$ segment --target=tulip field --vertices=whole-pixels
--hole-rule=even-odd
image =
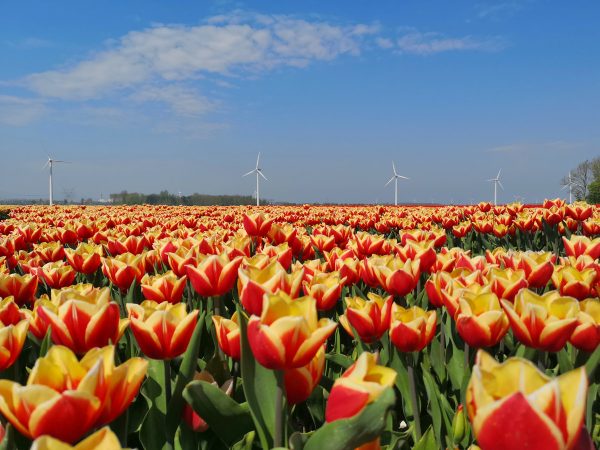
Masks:
[[[287,448],[295,450],[393,449],[588,450],[600,446],[600,207],[555,199],[540,205],[396,206],[297,206],[231,207],[107,206],[37,206],[1,207],[4,219],[0,221],[0,449],[247,449]]]

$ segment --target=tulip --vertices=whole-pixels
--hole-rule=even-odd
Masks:
[[[512,267],[523,269],[526,275],[527,281],[530,287],[535,288],[540,288],[545,287],[552,275],[554,270],[555,255],[549,252],[536,252],[528,251],[520,253],[520,260],[518,263],[518,267]]]
[[[577,300],[571,297],[561,297],[557,291],[550,291],[543,295],[538,295],[528,289],[522,289],[515,298],[514,304],[505,300],[500,301],[508,317],[515,337],[526,346],[542,350],[555,352],[560,350],[565,344],[577,325],[577,318],[579,307]]]
[[[33,304],[35,295],[37,290],[38,278],[31,275],[20,275],[16,274],[2,275],[0,273],[0,297],[4,297],[13,296],[16,303],[20,306],[27,304]]]
[[[398,258],[394,258],[385,264],[375,265],[375,273],[379,282],[389,294],[402,297],[408,294],[416,287],[420,274],[420,264],[419,260],[414,260],[409,259],[404,261]]]
[[[187,265],[192,265],[196,264],[196,254],[194,249],[188,249],[182,246],[180,247],[174,252],[167,253],[168,263],[169,266],[178,277],[186,276],[187,270]]]
[[[289,369],[284,371],[284,379],[287,402],[292,405],[306,401],[320,381],[322,376],[325,364],[325,352],[324,347],[321,347],[311,361],[304,367]]]
[[[28,327],[28,320],[22,320],[15,324],[6,325],[0,321],[0,372],[12,366],[21,353],[26,339]]]
[[[152,276],[147,274],[141,279],[141,291],[145,298],[160,303],[160,302],[179,303],[183,295],[183,292],[186,285],[187,277],[178,278],[172,271],[168,271],[161,275]]]
[[[352,329],[353,327],[361,341],[370,344],[380,339],[383,334],[388,330],[390,325],[393,300],[392,295],[385,298],[369,291],[367,295],[368,301],[361,297],[345,297],[346,308],[345,314],[339,317],[340,322],[346,331],[355,339]]]
[[[316,301],[312,298],[307,296],[294,299],[280,290],[277,294],[265,295],[261,316],[251,315],[248,325],[248,339],[253,353],[258,362],[265,367],[276,370],[292,369],[305,366],[310,362],[329,336],[333,333],[337,324],[329,319],[325,318],[319,320],[317,316]]]
[[[335,261],[334,269],[339,272],[340,276],[346,280],[341,284],[348,286],[355,284],[360,280],[359,265],[359,260],[352,258],[340,258]]]
[[[218,345],[223,352],[234,360],[239,360],[241,355],[240,342],[240,332],[238,315],[235,311],[230,320],[220,316],[213,315],[212,318],[216,333]]]
[[[316,301],[317,309],[321,311],[326,311],[332,309],[336,304],[340,297],[343,284],[345,279],[340,277],[339,272],[330,272],[328,273],[319,273],[315,274],[310,283],[305,281],[303,285],[304,294],[312,296]]]
[[[75,279],[76,271],[69,265],[62,261],[58,262],[50,262],[37,269],[36,274],[44,280],[47,286],[53,289],[60,289],[71,285]]]
[[[40,257],[45,263],[61,261],[65,256],[65,250],[61,243],[52,241],[34,245],[34,253]]]
[[[267,236],[273,223],[273,219],[267,218],[269,217],[261,213],[254,214],[244,215],[243,220],[243,224],[244,228],[249,236],[254,237],[263,237]]]
[[[47,435],[68,443],[74,442],[93,428],[111,422],[123,413],[131,404],[138,392],[147,370],[147,362],[141,358],[132,358],[118,366],[114,366],[114,346],[91,349],[79,362],[68,348],[57,345],[51,347],[45,357],[39,357],[28,377],[27,383],[24,387],[12,381],[0,380],[0,411],[20,433],[31,439]]]
[[[329,422],[354,416],[359,413],[369,404],[378,399],[385,390],[393,386],[397,375],[394,370],[377,364],[377,356],[371,353],[363,352],[354,364],[345,371],[340,378],[336,379],[328,397],[325,414],[325,420]]]
[[[373,235],[366,232],[363,231],[356,233],[355,238],[356,249],[357,253],[361,256],[369,256],[380,253],[384,244],[384,238],[379,235]]]
[[[43,303],[36,310],[45,327],[52,326],[52,340],[55,344],[64,345],[76,353],[81,354],[95,347],[102,347],[111,343],[116,344],[124,333],[129,321],[125,319],[120,319],[120,313],[118,304],[110,299],[107,287],[83,296],[76,290],[67,291],[60,300],[56,301],[52,306]]]
[[[14,297],[10,296],[0,300],[0,323],[7,325],[15,325],[24,320],[29,319],[29,312],[26,310],[21,310],[18,306],[14,300]]]
[[[121,450],[122,448],[117,436],[108,427],[104,427],[86,438],[73,447],[61,441],[49,436],[42,436],[35,440],[31,446],[31,450]]]
[[[579,302],[580,310],[577,317],[577,325],[570,338],[570,342],[576,347],[587,352],[593,352],[600,344],[600,300],[594,299],[587,299]]]
[[[570,266],[556,267],[552,277],[552,281],[555,287],[560,291],[561,295],[576,297],[579,301],[594,295],[594,284],[598,277],[598,273],[594,268],[590,268],[579,270],[575,267]]]
[[[252,315],[261,315],[263,306],[263,298],[265,294],[273,294],[282,291],[294,298],[298,296],[300,289],[304,271],[301,269],[288,274],[277,261],[274,261],[265,268],[261,269],[251,266],[245,269],[242,268],[238,269],[238,290],[241,303],[246,311]]]
[[[513,301],[516,294],[523,288],[528,286],[525,276],[525,272],[522,270],[491,268],[487,275],[487,279],[491,286],[491,290],[499,297],[497,298],[505,299],[509,301]]]
[[[416,352],[420,351],[428,345],[435,335],[437,315],[435,310],[430,311],[426,311],[416,306],[411,307],[406,309],[397,304],[393,304],[391,312],[390,337],[391,342],[402,352]]]
[[[591,239],[585,236],[576,235],[572,235],[570,239],[564,237],[562,238],[566,255],[569,256],[578,257],[582,255],[588,255],[595,259],[600,258],[600,238]]]
[[[578,221],[584,221],[593,216],[593,207],[585,202],[580,201],[569,204],[565,204],[565,211],[566,215]]]
[[[210,255],[205,257],[196,265],[190,265],[186,266],[187,273],[194,290],[204,297],[217,296],[222,296],[232,289],[236,279],[237,270],[242,261],[242,257],[238,256],[231,260],[225,253],[218,255]]]
[[[455,318],[457,331],[461,337],[469,346],[477,348],[494,346],[500,342],[507,332],[509,328],[509,322],[507,317],[502,309],[497,294],[490,292],[477,294],[466,290],[459,300],[459,309]]]
[[[174,358],[185,352],[197,324],[198,309],[188,314],[184,302],[173,305],[167,302],[159,303],[150,300],[146,300],[139,305],[128,303],[127,308],[131,324],[131,329],[138,344],[145,355],[153,359],[166,360]]]
[[[124,253],[114,257],[102,258],[103,272],[106,277],[116,286],[122,291],[126,291],[131,285],[135,278],[139,284],[146,271],[146,266],[144,254],[136,255],[129,253]]]
[[[293,256],[291,247],[286,243],[284,243],[277,246],[265,245],[261,251],[261,253],[268,255],[270,258],[274,258],[283,266],[285,270],[289,269],[292,263],[292,258]]]
[[[80,243],[76,249],[65,248],[65,255],[68,262],[78,273],[89,274],[95,273],[102,263],[103,250],[102,246],[88,243]]]
[[[454,279],[447,284],[445,288],[441,289],[440,293],[443,303],[451,317],[455,317],[459,308],[459,301],[465,290],[475,293],[482,293],[491,292],[491,284],[480,284],[481,273],[477,271],[470,274],[465,277],[461,276]],[[460,274],[460,271],[455,271],[454,274]]]
[[[477,355],[476,361],[467,390],[466,405],[476,438],[482,450],[528,449],[561,450],[574,449],[582,431],[585,408],[585,401],[588,384],[585,369],[581,367],[552,379],[540,371],[529,361],[519,358],[510,358],[502,364],[498,363],[488,354],[480,350]]]

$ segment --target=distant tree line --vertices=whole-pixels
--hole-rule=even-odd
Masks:
[[[585,200],[589,203],[600,204],[600,156],[593,159],[581,162],[577,167],[570,172],[570,178],[572,193],[575,200]],[[562,185],[566,187],[569,183],[569,177],[567,176],[562,179]]]
[[[133,205],[140,204],[163,205],[189,205],[202,206],[219,205],[223,206],[238,205],[252,205],[257,202],[252,196],[244,195],[211,195],[194,193],[190,195],[180,195],[171,193],[165,190],[157,194],[147,194],[123,191],[119,193],[110,194],[110,199],[113,204],[120,204]],[[270,204],[267,200],[261,199],[261,204]]]

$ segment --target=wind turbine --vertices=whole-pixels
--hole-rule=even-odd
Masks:
[[[500,180],[501,169],[500,169],[496,177],[491,179],[486,180],[494,183],[494,206],[498,205],[497,204],[497,190],[498,184],[502,190],[504,190],[503,186]]]
[[[252,170],[241,176],[244,177],[250,175],[254,173],[256,174],[256,206],[260,206],[259,191],[259,176],[263,178],[267,181],[269,180],[263,175],[261,167],[260,169],[259,167],[260,153],[259,151],[258,155],[255,169]]]
[[[573,182],[571,174],[571,172],[569,172],[568,177],[568,183],[567,183],[560,189],[563,190],[567,188],[569,189],[569,203],[572,203],[572,190]]]
[[[394,181],[395,189],[395,198],[394,205],[397,206],[398,192],[398,180],[399,178],[409,180],[410,178],[400,175],[397,173],[394,161],[392,161],[393,171],[393,175],[391,179],[385,184],[385,186],[389,185],[392,181]]]
[[[53,204],[53,182],[52,178],[53,170],[53,164],[56,163],[70,163],[69,161],[59,160],[52,159],[49,155],[46,163],[43,167],[42,169],[49,167],[49,205],[52,206]]]

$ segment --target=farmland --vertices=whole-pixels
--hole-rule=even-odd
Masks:
[[[275,206],[253,207],[89,206],[25,206],[0,208],[6,219],[0,221],[0,401],[2,448],[106,448],[247,449],[285,447],[293,449],[521,449],[592,449],[600,444],[600,262],[600,208],[581,202],[568,204],[558,198],[539,205],[393,206]]]

